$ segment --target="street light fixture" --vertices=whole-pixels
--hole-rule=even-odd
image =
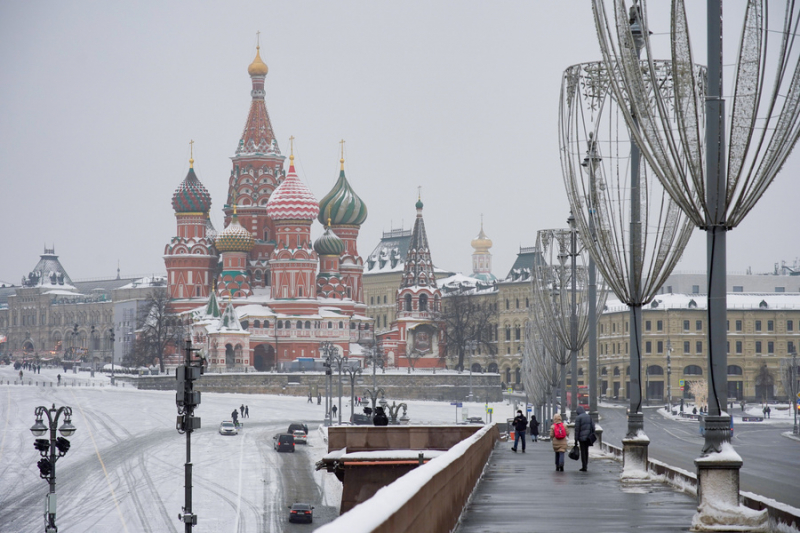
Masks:
[[[45,533],[56,533],[58,530],[55,524],[56,510],[56,496],[55,492],[56,476],[56,461],[67,453],[70,447],[70,442],[65,438],[73,435],[76,429],[71,422],[72,411],[70,407],[64,406],[56,409],[54,403],[50,409],[40,406],[35,409],[36,420],[34,425],[30,428],[32,434],[36,437],[43,437],[49,429],[50,433],[49,438],[37,438],[33,444],[42,457],[37,464],[41,478],[47,480],[49,484],[49,491],[45,500]],[[63,413],[65,417],[63,424],[58,429],[58,420]],[[48,419],[48,425],[42,422],[45,415]],[[63,437],[57,437],[57,428]]]
[[[111,358],[112,367],[111,382],[111,386],[115,385],[115,376],[114,372],[115,368],[114,369],[115,357],[114,347],[115,337],[114,329],[113,327],[109,329],[109,335]]]

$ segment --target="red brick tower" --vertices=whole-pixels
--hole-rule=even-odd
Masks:
[[[248,256],[247,268],[253,287],[262,287],[270,284],[269,259],[275,245],[275,228],[267,213],[266,205],[272,193],[282,181],[285,175],[283,168],[285,157],[280,152],[265,104],[265,79],[269,69],[260,56],[260,46],[257,46],[256,57],[247,69],[252,81],[251,104],[245,127],[232,160],[233,164],[226,204],[224,208],[226,226],[230,222],[234,197],[238,204],[238,216],[240,225],[252,234],[254,245]]]
[[[189,299],[204,299],[208,297],[214,270],[217,262],[217,257],[213,247],[213,240],[207,233],[207,221],[211,200],[209,193],[196,176],[193,166],[194,160],[190,157],[190,168],[185,179],[180,184],[173,195],[172,202],[177,222],[177,235],[165,246],[164,259],[167,271],[170,297],[175,300],[185,300],[186,309],[196,305]]]

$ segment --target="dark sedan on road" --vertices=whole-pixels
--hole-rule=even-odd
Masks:
[[[312,523],[313,519],[313,511],[314,507],[306,503],[296,503],[289,507],[290,511],[289,518],[289,522],[303,522]]]

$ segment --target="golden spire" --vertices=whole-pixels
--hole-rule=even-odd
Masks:
[[[290,136],[289,141],[290,139],[290,166],[293,166],[294,160],[293,150],[293,146],[294,136]]]
[[[263,61],[260,56],[260,30],[257,34],[257,50],[256,55],[253,61],[248,68],[248,73],[252,76],[266,76],[268,72],[268,67]]]
[[[331,224],[331,218],[330,216],[331,206],[332,205],[328,204],[327,209],[327,219],[328,223],[327,224],[327,228],[330,228]]]
[[[190,169],[193,169],[193,165],[194,161],[193,156],[193,147],[194,141],[192,140],[190,140],[190,161],[189,159],[190,165]]]
[[[235,190],[232,192],[233,210],[233,217],[238,218],[237,215],[237,203],[236,205],[237,194]]]
[[[340,170],[343,171],[344,169],[344,145],[345,141],[346,140],[342,139],[339,144],[341,145],[341,151],[340,166]]]

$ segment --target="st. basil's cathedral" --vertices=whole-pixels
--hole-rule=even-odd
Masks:
[[[217,234],[210,220],[211,196],[196,176],[193,158],[187,175],[172,197],[178,233],[166,246],[164,255],[173,310],[192,324],[192,339],[207,360],[209,371],[284,368],[297,358],[320,358],[320,343],[331,342],[341,355],[360,356],[360,343],[375,341],[372,319],[367,317],[362,285],[363,261],[356,248],[359,231],[367,216],[367,206],[352,189],[345,175],[343,155],[339,175],[331,191],[319,202],[297,175],[291,150],[288,172],[284,170],[285,157],[280,150],[266,109],[264,84],[268,69],[257,46],[256,57],[247,69],[252,81],[251,104],[245,127],[235,152],[225,207],[225,228]],[[316,218],[326,229],[312,244],[311,227]]]

